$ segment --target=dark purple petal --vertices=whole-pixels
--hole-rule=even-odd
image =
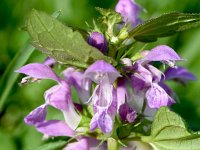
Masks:
[[[47,114],[46,109],[46,104],[44,104],[40,106],[35,109],[27,115],[24,119],[25,123],[29,125],[35,125],[44,121],[46,117],[46,112]]]
[[[52,57],[47,57],[43,63],[45,65],[50,66],[48,67],[53,67],[56,62],[55,59],[51,58]]]
[[[92,32],[89,36],[87,40],[90,45],[98,49],[103,53],[106,54],[107,52],[107,42],[103,34],[102,34],[98,32]]]
[[[52,120],[48,121],[41,123],[37,125],[37,130],[42,133],[49,136],[67,136],[71,137],[75,135],[75,131],[73,130],[69,127],[68,126],[64,121],[55,120]]]
[[[17,70],[16,71],[16,72],[25,74],[34,78],[43,79],[51,79],[56,81],[59,82],[60,80],[59,78],[52,69],[48,66],[43,64],[37,63],[31,63],[33,64],[29,64],[22,67]]]
[[[165,73],[165,79],[167,80],[171,80],[176,79],[182,81],[180,82],[184,82],[190,80],[196,80],[196,77],[190,72],[186,69],[182,67],[178,66],[177,68],[173,68],[169,67],[165,72],[164,75]]]
[[[121,76],[115,68],[110,64],[102,60],[99,60],[97,61],[88,67],[84,74],[86,78],[89,78],[98,84],[105,78],[108,78],[109,83],[112,84],[113,84],[116,79]]]
[[[110,133],[112,131],[113,127],[113,121],[111,117],[105,112],[104,112],[100,114],[98,118],[98,125],[102,132],[105,133]]]
[[[119,109],[119,115],[122,121],[124,122],[128,121],[130,123],[134,122],[137,116],[136,111],[134,111],[134,109],[130,107],[128,103],[125,103],[121,105]]]
[[[141,10],[141,8],[135,1],[131,0],[119,0],[119,2],[117,4],[115,8],[116,12],[119,12],[123,17],[123,21],[125,22],[129,22],[131,25],[133,27],[140,23],[141,23],[141,19],[139,18],[139,14]]]
[[[173,49],[166,45],[160,45],[154,48],[150,51],[149,51],[147,55],[144,59],[144,60],[149,61],[178,61],[183,60]]]
[[[147,90],[146,95],[148,106],[151,108],[160,108],[162,106],[168,106],[176,102],[166,93],[164,89],[161,88],[158,84],[154,83],[153,83],[151,87]]]

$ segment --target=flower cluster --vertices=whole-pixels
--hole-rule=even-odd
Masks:
[[[158,109],[163,106],[169,106],[175,103],[175,94],[165,82],[167,80],[176,80],[183,84],[189,80],[195,80],[195,76],[193,75],[184,68],[176,65],[176,61],[184,61],[173,49],[166,45],[160,45],[149,50],[145,50],[139,53],[140,58],[135,60],[128,58],[122,58],[119,63],[120,65],[116,67],[103,60],[98,60],[92,64],[85,70],[79,70],[74,67],[67,67],[62,73],[62,77],[60,77],[53,71],[53,67],[56,65],[56,61],[52,58],[48,58],[44,63],[34,63],[26,65],[15,71],[27,75],[22,81],[25,83],[28,79],[33,78],[34,80],[49,79],[54,80],[57,84],[49,89],[44,94],[45,102],[27,115],[24,120],[26,124],[36,127],[37,130],[47,136],[60,136],[77,137],[77,142],[70,143],[65,148],[65,150],[82,148],[82,149],[86,150],[93,147],[97,147],[101,142],[97,136],[90,134],[96,131],[96,134],[104,135],[107,137],[111,136],[118,125],[139,123],[143,118],[151,121],[157,110]],[[115,10],[123,16],[123,23],[130,23],[130,28],[133,28],[142,22],[139,16],[141,8],[136,2],[129,0],[119,0]],[[88,44],[96,48],[104,54],[109,54],[109,42],[102,33],[95,31],[90,34],[86,40]],[[46,120],[47,110],[47,106],[51,106],[59,110],[64,115],[64,120]],[[155,61],[168,66],[167,71],[161,71],[153,65]],[[72,87],[76,90],[79,98],[79,103],[74,102],[71,91]],[[82,126],[85,118],[89,119],[88,125]],[[106,144],[105,142],[99,148],[106,149]],[[83,113],[85,109],[88,113]]]

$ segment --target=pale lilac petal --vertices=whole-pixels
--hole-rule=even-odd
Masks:
[[[98,125],[102,132],[105,133],[110,133],[112,131],[113,127],[113,122],[111,117],[105,112],[104,112],[100,114],[98,120]]]
[[[95,47],[101,51],[102,53],[106,54],[107,52],[107,42],[103,34],[102,34],[98,32],[92,32],[89,36],[87,40],[88,41],[88,45],[89,44],[94,47]]]
[[[90,125],[90,130],[93,131],[98,127],[98,121],[97,123],[99,115],[100,114],[96,113],[91,120]]]
[[[107,112],[112,118],[114,118],[117,112],[118,107],[117,109],[118,104],[117,93],[116,89],[113,88],[112,93],[112,102],[110,106],[108,107]]]
[[[98,150],[96,149],[101,150],[107,150],[107,147],[106,142],[105,142],[100,145],[99,145],[101,141],[95,139],[90,137],[81,137],[79,138],[78,136],[77,140],[79,141],[71,143],[70,143],[62,150]]]
[[[137,116],[136,111],[134,111],[134,109],[130,107],[128,103],[125,103],[121,105],[119,109],[119,115],[122,121],[123,122],[127,122],[131,123],[134,122]]]
[[[155,67],[151,65],[147,64],[145,66],[146,70],[147,69],[151,72],[152,76],[152,80],[155,84],[156,81],[156,83],[160,82],[162,77],[163,73]]]
[[[175,102],[165,91],[165,90],[161,88],[158,84],[154,83],[153,83],[151,87],[147,90],[146,95],[148,106],[151,108],[160,108],[162,106],[168,106]]]
[[[72,101],[71,96],[70,88],[68,84],[64,82],[61,82],[63,83],[55,86],[54,86],[47,91],[45,93],[45,97],[46,103],[62,111],[64,115],[66,123],[67,123],[70,128],[75,129],[76,129],[80,122],[81,118],[78,114],[75,109],[75,107]]]
[[[130,92],[128,90],[128,84],[126,80],[122,78],[120,78],[118,79],[117,92],[117,103],[118,107],[117,108],[121,107],[119,106],[125,103],[125,101],[130,101]]]
[[[90,150],[89,147],[88,139],[86,138],[82,138],[77,141],[77,142],[70,143],[62,150]]]
[[[119,2],[117,4],[115,8],[116,12],[119,12],[123,17],[123,21],[126,22],[130,22],[132,27],[136,26],[137,24],[141,23],[141,19],[139,18],[139,14],[141,10],[141,8],[135,1],[131,0],[119,0]]]
[[[75,130],[78,126],[81,120],[81,116],[77,113],[74,107],[73,103],[68,103],[68,110],[64,111],[63,112],[63,116],[64,114],[65,121],[71,129]]]
[[[168,80],[177,79],[183,82],[185,81],[192,80],[196,80],[196,77],[190,72],[186,69],[182,67],[178,66],[180,67],[174,68],[169,67],[165,72],[164,75],[165,73],[165,79]]]
[[[44,104],[40,106],[35,109],[27,115],[24,119],[25,123],[29,125],[35,125],[44,121],[46,117],[46,112],[47,114],[46,109],[46,104]]]
[[[36,127],[38,131],[46,135],[51,136],[67,136],[71,137],[75,135],[75,131],[73,130],[69,127],[68,126],[64,121],[55,120],[52,120],[48,121],[41,123]]]
[[[111,104],[113,100],[113,85],[107,84],[109,83],[105,83],[101,85],[100,85],[96,92],[97,92],[96,94],[98,97],[97,101],[93,101],[95,106],[108,108]]]
[[[144,84],[145,87],[147,87],[151,85],[152,81],[152,76],[151,72],[144,67],[140,64],[139,63],[135,63],[133,66],[133,70],[136,72],[132,75],[132,82],[133,88],[137,88],[139,89],[143,88],[143,84]],[[145,82],[143,83],[141,82]],[[135,78],[137,79],[134,79]]]
[[[110,64],[102,60],[99,60],[97,61],[88,67],[84,74],[86,78],[89,78],[98,84],[104,79],[104,77],[108,78],[109,83],[112,84],[113,84],[116,79],[121,76],[115,68]]]
[[[71,95],[70,91],[69,86],[63,86],[59,84],[60,85],[56,85],[52,87],[48,90],[45,93],[45,97],[46,103],[56,108],[64,111],[68,109],[68,104],[70,100],[71,102]]]
[[[68,80],[70,84],[74,86],[74,87],[78,93],[79,97],[84,104],[90,97],[91,80],[86,78],[84,78],[84,74],[81,72],[77,71],[73,68],[67,68],[67,69],[63,71],[64,77]]]
[[[17,70],[16,71],[16,72],[25,74],[34,78],[43,79],[51,79],[56,81],[59,82],[60,80],[59,78],[52,69],[48,66],[43,64],[37,63],[31,63],[33,64],[29,64],[22,67]]]
[[[149,61],[178,61],[183,60],[173,49],[166,45],[160,45],[154,48],[150,51],[149,51],[147,55],[144,59],[144,60]]]

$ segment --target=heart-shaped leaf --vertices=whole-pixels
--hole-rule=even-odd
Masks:
[[[200,135],[196,133],[190,133],[187,129],[185,124],[183,120],[180,116],[175,113],[171,111],[166,107],[161,107],[158,111],[153,122],[151,130],[151,135],[146,137],[142,137],[143,141],[150,143],[155,149],[162,150],[198,150],[199,148],[200,139]]]

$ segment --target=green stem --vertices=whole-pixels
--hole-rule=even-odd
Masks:
[[[118,143],[115,139],[110,137],[110,139],[109,137],[107,141],[108,147],[107,145],[108,149],[109,150],[118,150]]]

